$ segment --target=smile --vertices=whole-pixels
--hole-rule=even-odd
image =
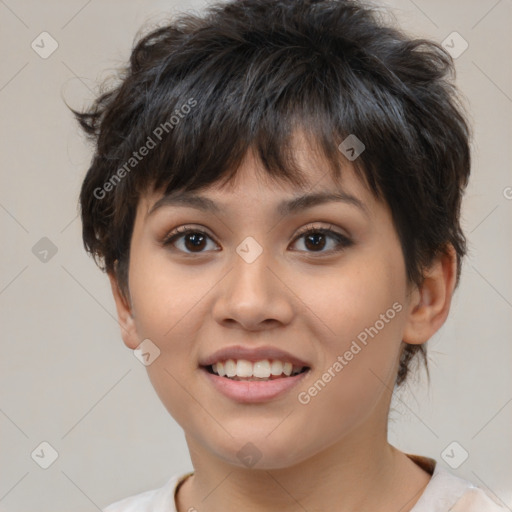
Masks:
[[[311,372],[311,363],[304,359],[274,346],[251,347],[240,345],[235,345],[222,348],[207,356],[199,358],[199,368],[209,387],[221,395],[239,403],[257,403],[266,402],[279,397],[283,397]]]
[[[242,380],[247,381],[266,381],[293,376],[301,373],[308,369],[307,367],[294,365],[291,362],[285,361],[264,359],[253,362],[243,359],[233,360],[235,359],[228,359],[213,364],[207,367],[208,371],[219,376],[238,381]]]

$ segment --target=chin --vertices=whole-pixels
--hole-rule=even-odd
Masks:
[[[235,436],[226,440],[220,445],[212,445],[211,440],[205,444],[210,444],[212,452],[226,463],[241,468],[259,470],[267,470],[286,469],[302,462],[312,455],[305,452],[304,446],[297,442],[297,436],[285,438],[277,435],[272,439],[273,433],[270,436],[262,435],[260,430],[258,435],[252,436],[245,431],[245,435]]]

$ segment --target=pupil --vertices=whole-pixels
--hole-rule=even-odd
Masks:
[[[313,242],[312,248],[314,249],[323,248],[325,242],[324,235],[321,233],[314,233],[316,234],[311,234],[307,236],[306,243],[306,245],[309,249],[308,243],[313,240],[316,240],[316,242]],[[318,243],[317,237],[320,237],[324,243]]]
[[[186,238],[186,243],[190,242],[192,243],[192,247],[196,248],[200,248],[201,245],[204,241],[204,236],[200,234],[196,233],[191,233],[193,234],[189,234]],[[190,249],[190,246],[186,248]]]
[[[325,244],[325,236],[321,233],[315,233],[307,236],[306,242],[306,246],[310,249],[316,249],[323,248]],[[204,236],[200,234],[196,233],[191,233],[186,238],[186,246],[190,243],[192,244],[186,248],[190,249],[191,247],[196,248],[200,248],[204,242]]]

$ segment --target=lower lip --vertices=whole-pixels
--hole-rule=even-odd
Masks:
[[[309,370],[294,376],[286,377],[264,381],[238,381],[216,375],[209,372],[205,368],[201,368],[202,371],[209,380],[210,383],[221,393],[229,398],[242,403],[259,403],[268,401],[280,396],[289,391],[301,381],[307,374]]]

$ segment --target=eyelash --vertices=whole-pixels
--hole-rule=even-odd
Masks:
[[[301,229],[293,241],[294,243],[301,238],[311,233],[320,233],[328,236],[334,239],[337,244],[337,248],[326,251],[298,251],[301,252],[306,252],[310,254],[330,254],[339,252],[352,245],[353,245],[353,241],[346,236],[327,228],[320,228],[309,225]],[[200,229],[187,226],[182,226],[169,233],[161,243],[164,247],[172,244],[177,240],[191,233],[203,235],[213,240],[206,232]],[[192,252],[187,252],[181,251],[188,255],[200,254],[208,251],[201,251],[196,253]]]

